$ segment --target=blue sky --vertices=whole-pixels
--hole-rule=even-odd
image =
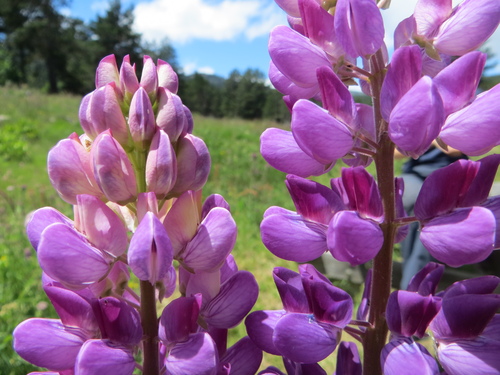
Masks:
[[[286,24],[286,15],[272,0],[121,0],[124,8],[134,4],[135,20],[134,29],[142,34],[145,40],[156,41],[168,38],[176,51],[179,64],[187,75],[196,71],[228,77],[232,70],[237,69],[242,72],[249,68],[256,68],[267,74],[270,59],[267,50],[268,33],[275,25]],[[391,8],[383,13],[386,23],[386,43],[391,51],[392,32],[397,24],[412,13],[416,0],[392,0]],[[98,13],[103,15],[108,6],[108,0],[72,0],[69,8],[63,10],[66,14],[88,21],[94,19]],[[498,29],[488,44],[498,58],[500,56],[500,32]],[[500,64],[495,68],[495,73],[500,73]]]

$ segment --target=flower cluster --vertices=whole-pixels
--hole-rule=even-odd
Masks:
[[[391,293],[391,268],[394,243],[403,240],[407,223],[420,222],[422,242],[435,259],[452,267],[481,262],[500,246],[498,234],[500,214],[496,197],[488,198],[500,160],[497,154],[476,161],[461,160],[430,175],[424,183],[414,207],[414,216],[407,216],[402,205],[403,181],[394,177],[394,152],[417,159],[432,146],[455,149],[469,156],[481,156],[500,144],[500,85],[477,95],[478,84],[486,62],[486,54],[476,50],[499,27],[500,5],[496,0],[464,1],[453,9],[450,1],[418,0],[413,15],[399,23],[394,34],[394,51],[389,53],[384,42],[383,8],[390,6],[390,1],[356,0],[319,1],[315,0],[275,0],[287,14],[290,27],[278,26],[271,31],[269,42],[271,83],[284,95],[284,100],[291,112],[290,131],[271,127],[261,135],[261,154],[271,166],[287,174],[286,181],[296,212],[273,206],[265,212],[261,227],[263,244],[274,254],[286,260],[308,262],[328,251],[338,260],[357,265],[372,261],[373,267],[366,281],[365,291],[355,322],[351,317],[342,294],[316,271],[300,266],[300,274],[277,268],[274,276],[285,310],[254,312],[245,321],[250,337],[265,351],[283,357],[288,373],[323,373],[321,369],[294,370],[305,364],[315,365],[339,347],[339,363],[350,363],[339,373],[357,374],[362,372],[357,353],[345,354],[347,346],[339,346],[340,330],[350,334],[364,347],[364,370],[374,374],[439,373],[439,365],[429,352],[415,340],[432,332],[437,343],[437,357],[448,374],[500,373],[500,362],[493,359],[499,337],[496,321],[499,296],[493,293],[499,279],[490,277],[459,282],[437,295],[435,291],[444,266],[432,263],[415,276],[408,289]],[[347,165],[329,187],[305,178],[326,174],[340,159]],[[348,86],[357,85],[372,99],[372,105],[356,104]],[[374,160],[377,178],[372,178],[365,169]],[[391,334],[389,343],[385,345],[388,330]],[[320,284],[323,292],[313,292]]]
[[[82,99],[79,115],[84,134],[80,136],[74,134],[58,143],[48,154],[48,173],[53,186],[64,200],[74,206],[74,221],[51,207],[41,208],[32,214],[27,224],[27,233],[43,272],[43,286],[60,319],[28,319],[14,330],[14,348],[25,360],[59,374],[131,374],[138,368],[149,374],[224,374],[234,372],[253,375],[259,366],[263,354],[247,336],[230,348],[226,348],[228,330],[241,322],[257,300],[258,286],[252,274],[239,270],[231,254],[236,239],[237,229],[228,204],[221,195],[210,195],[203,203],[201,190],[207,179],[210,168],[210,156],[205,143],[193,134],[193,117],[177,95],[178,77],[169,64],[160,60],[156,66],[150,57],[145,57],[141,80],[136,77],[135,68],[126,56],[119,70],[113,55],[103,58],[97,69],[95,90]],[[157,318],[156,303],[169,296],[172,300]],[[140,293],[128,285],[139,279]],[[180,297],[172,299],[179,282]]]

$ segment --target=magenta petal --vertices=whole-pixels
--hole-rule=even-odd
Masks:
[[[449,214],[438,217],[429,221],[423,228],[421,232],[421,241],[431,254],[436,259],[453,267],[458,267],[467,264],[477,263],[485,259],[490,255],[494,248],[496,229],[496,221],[492,212],[486,208],[478,207],[464,208],[458,209]]]
[[[119,74],[115,55],[112,54],[105,57],[100,61],[96,70],[95,84],[97,88],[104,86],[109,83],[115,82],[113,83],[119,84]]]
[[[57,223],[51,225],[44,230],[38,249],[38,259],[41,267],[49,276],[66,285],[72,287],[81,288],[86,284],[90,284],[95,282],[105,276],[109,269],[109,264],[101,252],[91,246],[73,229],[64,224]]]
[[[429,37],[432,37],[436,30],[450,15],[452,11],[452,0],[419,0],[415,7],[414,16],[416,24],[416,31],[418,35]]]
[[[44,289],[61,321],[65,326],[72,327],[77,327],[81,328],[90,334],[98,332],[98,323],[94,314],[90,301],[73,291],[52,285],[45,285]]]
[[[494,0],[465,0],[454,9],[452,14],[446,21],[441,24],[438,32],[435,37],[434,46],[441,52],[453,56],[462,55],[477,48],[491,36],[498,26],[500,17],[500,7],[498,1]]]
[[[90,119],[96,135],[106,130],[110,129],[117,140],[124,148],[127,144],[129,139],[129,132],[126,120],[121,110],[119,94],[117,89],[115,83],[110,83],[95,90],[93,93],[87,110],[90,115]]]
[[[498,85],[478,96],[470,105],[451,115],[447,118],[442,130],[440,137],[445,143],[454,148],[458,149],[467,155],[476,156],[484,154],[500,143],[500,106],[496,105],[500,100],[500,85]]]
[[[370,0],[339,0],[336,5],[334,25],[338,40],[346,52],[353,58],[360,56],[365,57],[374,53],[382,47],[384,35],[384,27],[381,13],[376,3]]]
[[[444,122],[444,112],[442,100],[437,88],[430,77],[424,76],[400,99],[392,111],[389,120],[389,135],[391,139],[402,152],[406,155],[416,158],[425,152],[429,147],[434,139],[436,139]]]
[[[45,367],[51,370],[60,371],[73,368],[76,358],[81,347],[86,339],[82,331],[76,328],[67,328],[62,324],[60,320],[33,318],[25,321],[18,325],[13,333],[13,348],[23,359],[39,367]]]
[[[386,313],[386,318],[390,331],[394,334],[409,337],[416,336],[420,338],[424,336],[429,324],[438,312],[441,307],[441,298],[432,296],[422,296],[417,293],[400,290],[391,293],[387,304]]]
[[[158,78],[157,69],[151,57],[145,55],[143,58],[143,68],[140,81],[140,86],[143,87],[148,94],[154,97],[155,92],[158,87]]]
[[[380,249],[383,243],[383,234],[378,224],[370,220],[362,219],[355,211],[341,211],[333,217],[328,228],[327,238],[328,248],[334,257],[338,260],[348,262],[352,265],[358,265],[366,262],[374,258]]]
[[[177,93],[179,84],[177,74],[169,63],[158,58],[157,64],[158,84],[159,87],[163,87],[167,89],[171,92],[175,94]]]
[[[93,174],[90,159],[90,154],[84,147],[76,136],[59,141],[48,153],[47,166],[49,177],[52,184],[62,199],[71,204],[76,204],[76,195],[81,194],[90,194],[100,198],[104,195],[99,188]]]
[[[94,311],[99,322],[101,333],[101,338],[105,338],[110,340],[115,344],[124,345],[128,347],[138,345],[143,337],[143,332],[141,324],[141,319],[138,311],[123,300],[119,300],[113,297],[107,297],[98,299],[93,305]]]
[[[219,360],[214,342],[208,333],[198,333],[193,335],[185,342],[176,344],[167,357],[165,362],[168,374],[175,375],[183,375],[187,374],[194,375],[215,375]]]
[[[336,348],[339,338],[341,330],[331,325],[317,322],[310,315],[294,313],[284,315],[277,323],[273,335],[274,345],[281,355],[295,362],[306,363],[312,363],[321,361],[330,355]]]
[[[293,107],[291,125],[293,135],[299,146],[305,153],[319,162],[326,165],[331,163],[342,157],[352,149],[354,143],[352,134],[346,125],[315,104],[309,101],[301,99]]]
[[[450,374],[464,375],[497,374],[500,372],[500,360],[498,353],[500,350],[500,341],[498,338],[500,334],[500,315],[496,314],[480,336],[472,340],[456,340],[449,342],[446,341],[440,342],[437,351],[438,357],[444,369]]]
[[[346,54],[338,41],[335,33],[334,22],[334,16],[328,12],[328,10],[323,8],[322,4],[314,0],[298,0],[301,18],[304,29],[304,33],[313,43],[321,48],[333,58],[337,58]]]
[[[335,375],[362,375],[362,367],[357,347],[355,343],[353,342],[342,341],[339,345],[337,356],[337,362]]]
[[[297,176],[306,177],[313,175],[317,176],[323,174],[328,170],[327,167],[306,154],[298,145],[291,132],[285,130],[274,128],[268,128],[263,133],[260,140],[261,142],[260,151],[265,160],[274,168],[280,171],[297,175]]]
[[[421,77],[422,73],[422,58],[419,46],[413,45],[398,48],[394,53],[382,86],[381,97],[381,109],[384,119],[388,122],[392,110],[398,102]]]
[[[237,325],[248,313],[256,302],[259,291],[258,285],[253,275],[247,271],[238,271],[221,286],[220,291],[215,297],[202,308],[201,314],[205,320],[210,326],[218,328],[231,328]]]
[[[91,151],[92,164],[94,168],[94,175],[101,189],[109,200],[121,204],[125,204],[135,199],[137,195],[137,187],[134,169],[123,148],[112,136],[110,132],[107,131],[100,134],[94,141]]]
[[[364,218],[368,218],[379,221],[383,218],[383,208],[380,193],[376,182],[372,175],[367,172],[365,168],[361,167],[357,167],[353,168],[343,168],[342,171],[341,179],[344,190],[349,202],[350,210],[357,211],[360,216]]]
[[[318,82],[320,86],[323,106],[330,114],[342,122],[352,126],[356,113],[356,108],[353,97],[349,90],[331,68],[325,66],[317,69]]]
[[[181,98],[164,88],[159,88],[157,96],[157,102],[158,110],[156,120],[158,127],[167,133],[172,142],[176,141],[186,127],[187,120],[186,114]]]
[[[80,233],[84,234],[89,241],[97,248],[112,255],[117,257],[123,254],[127,250],[128,244],[128,233],[127,229],[119,217],[103,202],[94,196],[86,195],[77,195],[77,204],[74,208],[75,214],[75,226]]]
[[[280,318],[286,314],[285,310],[270,311],[255,311],[248,315],[245,321],[245,325],[249,336],[256,345],[265,352],[276,355],[280,355],[280,352],[276,348],[273,342],[273,335],[275,327]]]
[[[121,346],[117,346],[106,340],[87,340],[83,346],[78,355],[77,361],[75,365],[75,375],[98,374],[132,375],[136,364],[134,357],[131,351]]]
[[[327,250],[326,241],[326,226],[321,224],[306,220],[299,215],[293,214],[286,215],[282,214],[275,214],[265,217],[260,226],[262,240],[267,249],[277,256],[283,259],[299,262],[306,262],[317,258]]]
[[[134,94],[137,90],[139,88],[139,84],[135,69],[135,64],[133,65],[130,64],[130,56],[126,55],[124,58],[120,67],[120,71],[119,73],[121,86],[126,98],[130,99],[130,96]]]
[[[415,203],[415,215],[419,220],[424,221],[429,220],[435,216],[448,213],[461,204],[462,199],[467,198],[467,192],[478,173],[481,164],[467,160],[460,160],[450,165],[442,168],[434,172],[425,180],[420,192]],[[467,200],[471,202],[472,196]]]
[[[171,190],[175,183],[177,176],[176,159],[175,152],[171,144],[168,136],[164,131],[159,129],[153,137],[147,158],[146,167],[146,180],[147,190],[153,192],[159,197],[163,197]]]
[[[270,55],[273,62],[279,71],[299,87],[308,88],[317,87],[318,84],[316,74],[316,68],[323,66],[329,66],[331,65],[324,51],[312,43],[304,36],[285,26],[277,26],[271,31],[268,46]]]
[[[384,375],[399,375],[403,374],[408,375],[440,375],[438,364],[425,347],[409,339],[400,339],[398,340],[392,341],[385,346],[381,354],[381,365]]]
[[[318,94],[319,88],[318,86],[314,86],[305,88],[298,86],[294,83],[281,72],[277,68],[271,60],[268,74],[271,82],[276,89],[281,93],[290,97],[291,102],[291,106],[287,104],[290,109],[298,99],[307,99],[315,97]]]
[[[159,323],[159,337],[166,346],[168,346],[176,342],[185,341],[191,333],[195,333],[198,328],[197,319],[198,319],[201,303],[201,295],[198,295],[190,297],[180,297],[170,302],[164,309],[161,315]]]
[[[202,139],[187,133],[184,137],[178,139],[177,144],[176,156],[177,160],[177,179],[171,193],[173,195],[179,195],[188,190],[198,190],[202,188],[206,182],[210,171],[211,163],[210,155],[207,147]]]
[[[234,220],[229,212],[225,208],[216,207],[208,213],[199,226],[196,234],[186,247],[185,252],[182,253],[182,263],[189,268],[196,270],[209,271],[219,267],[223,264],[224,260],[231,251],[236,241],[237,229]]]
[[[345,208],[341,196],[331,189],[325,186],[313,181],[292,175],[288,175],[285,182],[289,191],[298,213],[307,219],[327,225],[335,212],[339,211]]]
[[[311,313],[312,311],[309,306],[308,300],[305,293],[301,277],[298,273],[282,267],[276,267],[273,271],[273,277],[285,310],[288,312]]]
[[[341,289],[334,286],[328,281],[316,278],[308,273],[301,272],[302,280],[306,294],[314,316],[318,322],[327,323],[342,329],[351,321],[353,310],[353,301],[349,294]]]
[[[149,280],[153,285],[164,277],[172,264],[173,256],[173,251],[171,243],[165,228],[158,218],[149,211],[140,223],[131,239],[128,254],[128,264],[136,276],[141,280]]]
[[[141,86],[134,94],[131,101],[130,106],[128,122],[130,133],[133,141],[138,145],[144,149],[148,145],[156,131],[155,116],[151,102],[145,90]]]
[[[443,100],[445,115],[446,116],[462,108],[471,102],[475,96],[476,92],[486,60],[486,54],[478,51],[474,51],[463,56],[455,61],[435,76],[434,81]],[[458,81],[457,77],[461,77]]]
[[[204,219],[211,210],[216,207],[220,207],[230,211],[230,207],[228,203],[224,198],[224,197],[219,194],[212,194],[206,198],[202,206],[201,213],[201,218]]]
[[[437,289],[440,280],[443,274],[445,269],[444,265],[433,262],[430,262],[415,275],[410,281],[407,288],[408,291],[415,292],[423,296],[434,295]]]
[[[245,336],[228,349],[224,355],[220,360],[221,363],[230,363],[230,375],[254,375],[259,368],[262,360],[262,352],[253,342],[248,336]]]
[[[447,297],[445,293],[441,310],[437,315],[431,324],[431,329],[437,340],[468,339],[472,339],[482,334],[487,325],[495,315],[500,305],[500,295],[494,294],[465,294]]]
[[[37,249],[43,230],[50,225],[54,223],[64,223],[71,227],[73,223],[70,219],[55,209],[51,207],[45,207],[35,211],[34,213],[30,215],[29,220],[26,226],[26,232],[31,244],[35,250]]]

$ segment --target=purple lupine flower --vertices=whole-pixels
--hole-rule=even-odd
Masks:
[[[130,241],[130,245],[128,251],[128,264],[135,275],[141,280],[147,280],[154,285],[165,277],[172,265],[173,255],[173,249],[167,233],[161,222],[152,212],[148,212],[142,219]]]
[[[391,112],[389,119],[389,136],[403,154],[416,158],[423,154],[430,146],[432,141],[436,139],[440,132],[445,120],[443,102],[438,89],[430,77],[424,76],[409,89],[401,98],[394,107]]]
[[[120,81],[120,77],[118,69],[115,55],[112,54],[105,57],[100,61],[96,70],[95,84],[96,88],[99,88],[105,86],[110,83],[115,83],[119,88]]]
[[[339,42],[347,53],[349,55],[354,58],[360,56],[365,57],[374,53],[380,49],[383,43],[384,31],[382,16],[375,2],[368,0],[338,0],[336,6],[334,27]]]
[[[336,370],[334,375],[362,375],[362,367],[356,344],[353,342],[342,341],[339,345],[337,356],[337,361]]]
[[[431,174],[425,181],[415,204],[415,215],[420,221],[422,225],[421,238],[422,243],[436,259],[454,267],[478,262],[485,259],[499,244],[497,236],[497,216],[498,212],[490,207],[495,205],[496,198],[487,199],[500,159],[500,155],[491,155],[478,161],[460,160]]]
[[[95,178],[99,186],[109,200],[124,205],[136,199],[137,195],[137,184],[134,169],[123,147],[114,138],[108,129],[100,134],[95,140],[92,146],[91,153],[91,162],[93,166]]]
[[[316,75],[316,69],[322,66],[331,66],[331,63],[323,50],[313,44],[304,36],[285,26],[277,26],[271,31],[268,48],[272,61],[278,70],[292,82],[299,87],[313,91],[319,92],[318,81]]]
[[[76,204],[76,196],[79,194],[88,194],[93,195],[99,198],[104,198],[104,194],[100,189],[94,176],[90,158],[90,154],[77,135],[74,133],[66,139],[60,141],[49,151],[48,156],[47,165],[48,173],[51,183],[62,199],[71,204]]]
[[[221,267],[236,242],[236,225],[229,211],[222,207],[214,207],[202,218],[199,205],[201,201],[201,191],[197,193],[188,191],[178,198],[167,215],[163,223],[172,242],[175,258],[188,270],[211,271]]]
[[[187,124],[188,120],[180,97],[161,86],[158,90],[158,95],[157,99],[158,105],[158,111],[156,117],[156,122],[159,128],[166,132],[172,142],[176,142],[183,132],[187,132]]]
[[[175,184],[177,177],[177,162],[174,148],[173,147],[167,134],[163,130],[158,129],[152,138],[147,158],[145,176],[146,180],[147,190],[155,193],[158,198],[163,198],[168,194]]]
[[[430,326],[438,345],[437,354],[441,364],[447,373],[460,375],[471,374],[498,373],[500,369],[500,362],[497,355],[499,344],[498,336],[500,325],[500,315],[496,313],[500,305],[500,294],[491,294],[499,284],[500,279],[493,276],[485,276],[457,282],[444,291],[442,308]]]
[[[430,375],[440,375],[439,367],[436,361],[424,346],[408,338],[401,338],[390,342],[384,347],[381,356],[381,365],[384,375],[396,375],[400,374],[419,375],[423,374]]]
[[[122,90],[124,94],[124,98],[126,102],[130,102],[131,99],[134,94],[139,88],[139,82],[136,73],[135,68],[135,64],[131,65],[130,62],[130,56],[126,55],[123,59],[120,69],[119,73],[120,77],[120,83]]]
[[[141,151],[147,149],[156,131],[156,127],[155,118],[151,102],[144,88],[140,87],[134,94],[131,100],[128,121],[129,129],[131,137],[137,149]]]
[[[500,98],[500,85],[496,85],[491,89],[477,96],[471,104],[448,116],[442,128],[440,136],[443,141],[450,146],[456,148],[469,155],[475,156],[484,154],[500,143],[499,122],[500,115],[499,108],[496,104]],[[481,124],[481,127],[474,126],[474,124]]]
[[[228,349],[220,359],[220,366],[224,366],[228,371],[223,374],[250,375],[254,375],[257,371],[262,361],[262,352],[253,342],[248,336],[245,336]]]
[[[341,329],[345,327],[351,320],[353,304],[351,297],[345,292],[335,287],[311,265],[304,264],[299,267],[300,274],[280,267],[275,268],[273,275],[285,310],[271,311],[257,311],[250,314],[245,322],[249,336],[259,348],[272,354],[280,355],[292,361],[302,363],[311,363],[320,361],[330,355],[336,347],[339,339]]]

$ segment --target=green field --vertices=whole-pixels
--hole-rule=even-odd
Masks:
[[[0,298],[0,366],[3,374],[24,374],[35,370],[18,357],[11,349],[12,339],[11,332],[18,323],[30,317],[56,317],[40,286],[40,272],[34,252],[24,234],[24,221],[27,214],[31,211],[44,206],[53,206],[71,217],[71,208],[59,198],[50,185],[46,171],[46,155],[50,148],[73,132],[81,133],[78,118],[79,97],[63,95],[51,96],[29,89],[0,88],[0,186]],[[222,194],[230,204],[232,213],[238,225],[238,239],[233,253],[240,269],[252,270],[260,286],[260,295],[255,309],[279,309],[281,305],[271,275],[274,266],[286,266],[296,270],[296,264],[278,259],[265,249],[260,240],[259,227],[263,212],[271,205],[293,208],[284,184],[285,175],[268,166],[259,154],[259,136],[268,127],[279,125],[271,122],[206,118],[195,116],[194,134],[204,139],[211,153],[212,161],[212,171],[204,191],[205,195],[216,193]],[[244,329],[241,325],[232,336],[233,340],[244,335]],[[280,361],[266,358],[266,363],[272,363],[281,367]],[[337,168],[331,173],[339,173]]]

